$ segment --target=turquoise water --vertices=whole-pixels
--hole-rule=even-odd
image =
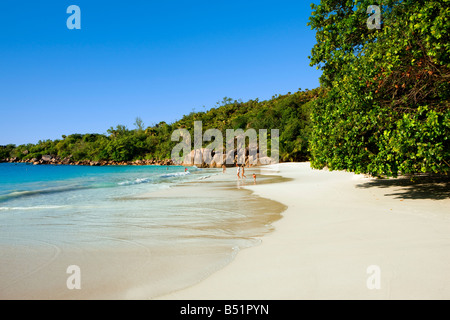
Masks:
[[[230,262],[240,249],[260,243],[258,237],[271,230],[269,223],[278,218],[280,209],[268,210],[269,202],[253,197],[249,191],[237,190],[233,172],[223,175],[221,169],[199,169],[191,166],[186,173],[184,167],[174,166],[110,166],[100,167],[49,165],[40,166],[3,163],[0,167],[0,269],[0,298],[27,298],[42,297],[78,299],[88,297],[103,298],[106,291],[112,298],[123,298],[123,289],[131,286],[138,287],[143,283],[148,285],[143,292],[132,296],[155,297],[194,284]],[[65,286],[66,276],[65,269],[70,264],[81,264],[83,272],[83,288],[80,292],[68,291]],[[109,288],[100,294],[101,288]]]
[[[55,242],[57,245],[84,242],[92,245],[103,238],[103,244],[107,244],[106,234],[114,234],[121,230],[137,239],[145,237],[155,242],[164,240],[163,236],[150,238],[151,230],[161,232],[171,214],[172,208],[177,206],[173,201],[170,206],[166,201],[133,201],[134,196],[171,188],[178,184],[196,180],[211,176],[211,172],[206,173],[194,167],[185,172],[185,168],[176,166],[112,166],[98,167],[76,166],[36,166],[25,164],[0,164],[0,243],[6,244],[15,241],[12,239],[34,239]]]

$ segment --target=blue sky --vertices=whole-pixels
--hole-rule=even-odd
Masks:
[[[306,25],[311,12],[310,1],[244,1],[196,1],[83,1],[44,0],[40,1],[4,1],[0,7],[0,145],[31,143],[47,139],[60,139],[62,134],[83,133],[106,133],[107,128],[121,124],[133,128],[134,119],[139,115],[147,126],[163,121],[171,123],[194,110],[199,111],[208,109],[225,96],[246,101],[250,99],[268,99],[277,94],[318,87],[320,72],[309,66],[308,57],[315,42],[315,33]],[[78,5],[81,10],[81,30],[69,30],[65,25],[69,16],[66,12],[68,5]]]

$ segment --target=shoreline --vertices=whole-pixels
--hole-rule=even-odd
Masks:
[[[279,176],[293,178],[288,182],[276,184],[248,186],[256,195],[282,203],[288,207],[282,214],[282,218],[274,223],[275,230],[263,237],[261,245],[241,251],[232,262],[203,281],[186,289],[157,298],[161,300],[236,300],[359,299],[450,299],[450,277],[447,270],[450,265],[450,194],[447,180],[443,182],[434,181],[415,184],[403,179],[377,179],[351,173],[311,169],[308,163],[284,163],[265,167],[269,172],[278,171]],[[376,275],[373,270],[374,265],[379,271]]]
[[[146,159],[127,161],[101,160],[81,160],[75,161],[70,157],[62,158],[49,155],[45,155],[39,158],[25,159],[20,159],[16,157],[12,158],[0,159],[0,163],[39,165],[59,165],[82,166],[179,166],[218,169],[222,169],[224,164],[226,168],[235,167],[238,162],[237,156],[229,163],[227,158],[225,161],[226,154],[223,155],[223,161],[217,163],[214,156],[208,163],[203,160],[202,163],[196,163],[193,161],[194,157],[193,152],[191,152],[191,159],[186,159],[186,162],[177,163],[172,159]],[[252,168],[264,166],[264,163],[273,163],[272,159],[267,157],[260,159],[258,154],[255,162],[250,163],[251,158],[246,154],[244,163],[239,163],[240,166],[244,165],[248,168]]]
[[[17,158],[9,159],[0,159],[0,163],[22,164],[35,165],[59,165],[82,166],[146,166],[150,165],[159,166],[176,166],[171,159],[161,160],[155,160],[157,159],[147,160],[121,161],[103,160],[99,161],[87,160],[74,161],[68,158],[62,159],[48,156],[48,158],[18,160]]]
[[[177,300],[262,300],[339,299],[450,299],[450,278],[447,271],[450,264],[450,199],[449,178],[440,182],[434,178],[413,183],[406,179],[377,179],[345,172],[310,169],[309,162],[299,163],[285,163],[246,169],[247,178],[245,183],[236,180],[236,170],[230,169],[224,175],[221,170],[206,168],[204,172],[218,172],[207,178],[178,184],[171,189],[133,195],[118,200],[150,201],[162,197],[169,203],[173,199],[186,199],[184,206],[191,206],[206,197],[214,204],[211,208],[228,236],[244,240],[241,250],[225,246],[220,237],[216,239],[207,234],[205,245],[194,247],[185,252],[173,252],[167,256],[161,255],[161,263],[167,267],[154,269],[150,264],[157,257],[152,252],[129,241],[121,242],[121,246],[108,248],[58,248],[47,243],[44,251],[37,251],[24,242],[16,243],[24,252],[7,249],[21,258],[16,262],[26,277],[8,294],[1,295],[6,299],[17,297],[33,299],[128,299]],[[68,278],[64,268],[75,262],[81,265],[83,272],[83,289],[79,292],[68,292],[65,283]],[[381,271],[380,289],[368,289],[369,269],[377,265]],[[159,277],[159,272],[167,272],[170,266],[176,268],[177,277],[166,282]],[[226,210],[235,210],[236,206],[247,214],[226,221]],[[31,256],[35,256],[38,268],[26,270],[34,264]],[[253,185],[252,172],[257,172],[257,183]],[[3,270],[14,272],[4,261]],[[183,251],[175,241],[173,250]],[[130,280],[123,275],[133,269]],[[217,264],[202,265],[218,258]],[[205,226],[191,225],[200,230]],[[184,263],[174,263],[181,257]],[[99,267],[102,271],[98,277]]]
[[[2,245],[2,264],[0,270],[0,296],[4,299],[124,299],[129,300],[154,298],[195,284],[229,264],[238,252],[246,248],[259,245],[261,237],[272,231],[271,224],[280,218],[280,213],[286,208],[277,202],[255,196],[251,191],[244,189],[238,190],[234,169],[224,174],[219,169],[203,169],[207,176],[202,178],[175,184],[171,188],[119,197],[116,201],[129,201],[148,204],[147,208],[153,208],[153,203],[161,200],[189,213],[200,209],[206,218],[196,223],[185,221],[186,225],[180,225],[181,232],[174,235],[173,240],[169,243],[158,242],[148,245],[145,237],[124,233],[99,232],[93,239],[109,239],[104,247],[93,243],[77,243],[68,241],[63,238],[58,241],[54,239],[30,234],[20,239],[10,235],[11,241]],[[79,266],[82,273],[82,290],[71,291],[66,289],[67,267],[73,264]],[[263,184],[273,179],[266,176],[258,182]],[[183,228],[194,229],[194,233],[190,231],[183,232]],[[251,168],[248,172],[256,171]]]

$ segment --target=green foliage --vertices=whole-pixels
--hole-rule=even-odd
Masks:
[[[278,129],[280,134],[280,151],[281,161],[298,161],[307,160],[309,157],[308,147],[311,133],[310,101],[317,97],[321,91],[321,88],[312,90],[300,91],[293,94],[289,93],[285,95],[277,95],[266,101],[252,100],[245,102],[224,98],[222,102],[217,103],[220,107],[211,109],[205,112],[192,113],[184,117],[172,125],[175,128],[187,128],[193,134],[194,121],[202,121],[203,125],[203,131],[214,128],[220,130],[224,138],[226,137],[226,129],[241,129],[246,130],[250,128],[255,129],[258,133],[260,129],[267,129],[270,134],[270,129]]]
[[[32,144],[0,149],[1,158],[7,158],[11,155],[21,159],[39,159],[44,155],[50,155],[61,159],[68,158],[74,161],[90,160],[95,161],[105,160],[122,161],[130,161],[140,159],[169,159],[173,148],[177,142],[171,141],[172,132],[179,128],[186,128],[193,136],[194,126],[194,121],[203,121],[203,133],[208,129],[220,129],[225,140],[226,134],[226,129],[246,129],[253,128],[258,132],[259,129],[268,129],[270,135],[270,129],[279,129],[280,135],[280,148],[281,160],[288,161],[303,160],[308,159],[308,144],[311,131],[310,108],[310,101],[319,95],[320,89],[297,92],[293,94],[275,96],[271,99],[266,101],[252,100],[244,102],[226,97],[209,110],[200,112],[192,112],[181,119],[172,124],[161,122],[145,129],[142,119],[137,117],[135,123],[136,130],[129,130],[125,125],[118,125],[107,130],[107,135],[99,134],[75,134],[63,136],[61,140],[49,141],[40,141],[37,145]],[[205,142],[205,146],[211,142]]]
[[[449,140],[450,126],[449,95],[450,91],[449,20],[450,13],[449,0],[441,1],[393,0],[381,1],[382,30],[368,30],[366,23],[368,17],[367,8],[373,1],[348,1],[322,0],[319,5],[312,5],[313,11],[309,24],[316,32],[317,43],[312,50],[311,63],[324,71],[320,81],[323,88],[321,96],[312,103],[312,118],[313,124],[310,146],[313,167],[318,168],[328,167],[333,170],[348,170],[360,173],[395,176],[401,173],[433,172],[447,174],[450,170],[450,144]]]
[[[15,145],[11,144],[4,146],[0,146],[0,159],[3,159],[10,158],[11,154],[11,153],[16,147]]]

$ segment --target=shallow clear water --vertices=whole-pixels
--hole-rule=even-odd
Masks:
[[[145,230],[147,238],[149,230],[164,226],[164,222],[170,214],[173,203],[169,206],[163,201],[152,201],[151,206],[142,201],[123,200],[128,197],[169,188],[176,184],[202,178],[212,174],[193,168],[186,173],[184,167],[139,166],[121,167],[49,166],[37,166],[22,164],[0,164],[0,243],[6,244],[15,241],[12,239],[36,238],[41,241],[46,239],[65,244],[84,242],[92,244],[99,241],[106,243],[108,234],[112,236],[122,229],[136,238],[140,237],[140,230]]]
[[[193,284],[219,268],[230,262],[239,249],[258,244],[257,237],[271,230],[269,225],[279,214],[281,208],[270,210],[265,208],[266,202],[250,196],[250,192],[240,191],[229,181],[209,182],[211,177],[221,175],[221,170],[210,169],[204,170],[191,167],[187,173],[184,167],[172,166],[110,166],[102,167],[11,164],[0,164],[0,275],[0,297],[39,297],[45,291],[48,297],[85,298],[88,291],[91,297],[106,296],[97,292],[98,288],[111,286],[111,277],[129,277],[134,284],[148,283],[143,296],[154,297]],[[84,276],[93,285],[78,296],[64,287],[66,274],[61,272],[69,260],[76,265],[78,260],[90,274]],[[114,265],[120,265],[119,269],[135,267],[141,271],[132,273],[118,270]],[[38,281],[30,290],[29,280],[37,276]],[[120,291],[124,286],[111,289],[107,292]]]

